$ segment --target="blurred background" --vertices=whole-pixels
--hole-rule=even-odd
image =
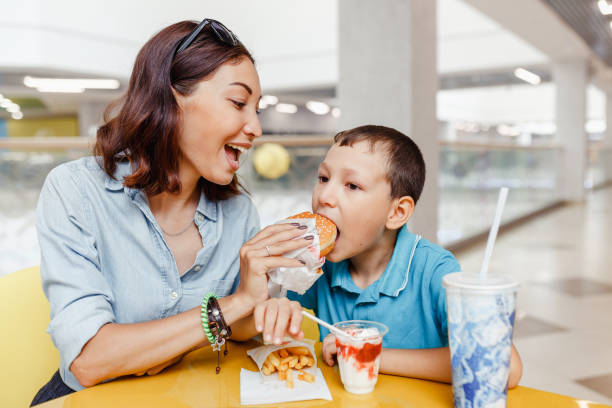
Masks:
[[[410,226],[414,231],[456,252],[464,270],[477,270],[501,185],[511,189],[491,270],[514,275],[524,284],[519,297],[517,343],[526,363],[523,384],[612,404],[612,323],[605,311],[612,310],[612,277],[607,250],[611,236],[612,129],[606,125],[612,116],[612,2],[601,0],[312,0],[307,2],[274,0],[218,2],[198,0],[130,1],[23,0],[19,2],[0,0],[0,276],[41,262],[35,228],[35,207],[40,189],[49,170],[63,162],[89,155],[105,106],[124,93],[137,51],[155,32],[179,20],[219,19],[237,34],[254,55],[264,91],[260,117],[264,135],[243,162],[239,173],[252,196],[264,225],[295,212],[308,209],[317,169],[336,131],[367,123],[393,126],[411,136],[422,148],[428,167],[427,186]]]

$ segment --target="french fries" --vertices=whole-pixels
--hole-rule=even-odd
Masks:
[[[293,374],[292,369],[288,369],[287,371],[286,382],[286,387],[289,388],[294,388]]]
[[[271,375],[275,372],[278,372],[279,380],[286,381],[286,385],[289,389],[294,387],[294,383],[293,370],[297,371],[299,380],[311,383],[315,381],[315,377],[312,374],[302,371],[303,368],[314,366],[314,358],[311,354],[308,348],[301,346],[299,347],[288,347],[273,352],[268,355],[262,366],[261,371],[264,375]]]
[[[300,370],[299,369],[297,378],[302,381],[312,383],[315,381],[315,377],[311,374]]]

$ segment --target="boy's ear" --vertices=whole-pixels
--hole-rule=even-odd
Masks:
[[[402,196],[402,197],[394,199],[385,225],[387,229],[393,230],[401,228],[408,221],[412,215],[414,211],[415,204],[413,198],[409,196]]]

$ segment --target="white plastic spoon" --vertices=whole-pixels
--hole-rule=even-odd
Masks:
[[[322,320],[307,312],[303,310],[302,309],[302,314],[308,318],[314,321],[330,330],[335,335],[340,337],[344,337],[353,340],[359,340],[358,338],[351,335]]]

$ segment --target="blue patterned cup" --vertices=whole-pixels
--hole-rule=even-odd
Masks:
[[[483,280],[477,275],[460,272],[446,275],[443,280],[447,298],[448,330],[451,355],[453,395],[455,408],[505,408],[506,404],[516,298],[519,283],[510,278],[501,276],[489,276]]]

